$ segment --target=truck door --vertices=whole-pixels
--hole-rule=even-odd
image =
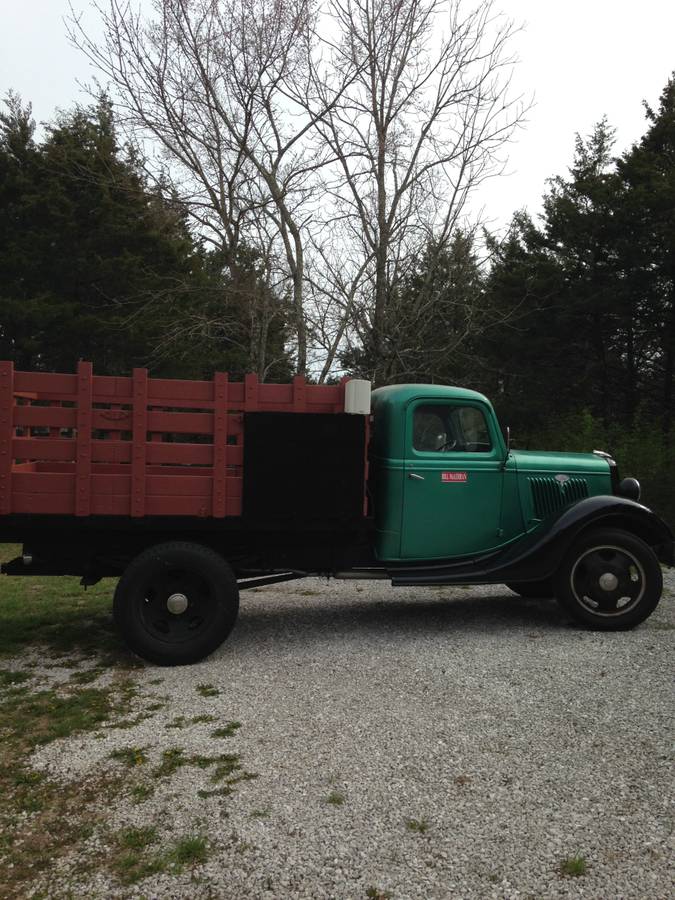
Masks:
[[[500,519],[504,452],[492,418],[479,402],[416,399],[410,402],[406,410],[404,480],[401,537],[401,559],[429,559],[462,556],[486,551],[500,545]]]

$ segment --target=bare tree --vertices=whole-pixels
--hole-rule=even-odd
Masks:
[[[463,0],[324,0],[198,0],[153,0],[150,19],[125,0],[93,0],[104,31],[101,41],[92,39],[74,14],[70,38],[86,53],[108,82],[123,123],[140,139],[148,137],[163,150],[158,170],[168,171],[199,232],[234,264],[241,245],[255,246],[273,292],[291,308],[298,371],[305,372],[309,356],[321,380],[327,378],[342,349],[352,343],[365,345],[372,358],[371,374],[379,381],[387,376],[386,345],[388,311],[395,312],[394,296],[411,264],[430,242],[442,251],[460,221],[471,189],[500,168],[499,153],[522,117],[522,108],[509,97],[510,60],[505,52],[513,26],[494,14],[490,0],[465,13]],[[264,334],[268,306],[255,311],[257,334]]]
[[[466,12],[462,0],[329,0],[329,13],[339,37],[334,46],[333,63],[339,73],[354,72],[346,91],[315,126],[338,160],[340,172],[332,185],[333,216],[359,234],[361,254],[353,264],[351,280],[344,272],[343,312],[369,347],[372,376],[377,382],[387,378],[386,348],[388,309],[405,274],[430,242],[442,253],[462,218],[469,194],[482,180],[502,170],[500,153],[524,114],[522,103],[509,97],[512,60],[505,52],[514,26],[495,13],[489,0]]]
[[[158,141],[180,187],[180,194],[205,237],[234,258],[240,243],[254,240],[267,230],[260,219],[268,219],[281,246],[290,283],[299,372],[306,369],[307,335],[303,304],[304,271],[303,210],[316,185],[313,174],[325,164],[325,157],[310,140],[314,126],[336,99],[314,69],[315,13],[311,0],[153,0],[154,17],[149,20],[123,0],[93,3],[104,29],[101,41],[89,37],[79,19],[73,15],[70,28],[71,37],[107,79],[123,121],[133,132]],[[321,96],[313,92],[311,84],[322,84]],[[258,249],[262,252],[270,245],[265,241]]]

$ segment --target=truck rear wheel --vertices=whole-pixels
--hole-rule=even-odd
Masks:
[[[659,563],[651,548],[635,535],[621,530],[604,529],[590,532],[580,537],[569,551],[557,573],[554,582],[556,596],[562,607],[578,622],[599,630],[623,630],[633,628],[647,618],[657,606],[662,592],[662,575]]]
[[[237,583],[229,564],[211,549],[195,543],[172,542],[149,547],[131,562],[121,577],[114,596],[113,613],[116,624],[129,647],[140,656],[150,662],[167,666],[194,663],[209,655],[226,639],[234,626],[238,614],[239,596]]]

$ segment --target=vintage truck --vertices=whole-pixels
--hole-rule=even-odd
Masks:
[[[673,533],[660,518],[639,502],[640,486],[634,478],[620,480],[614,460],[606,453],[544,453],[511,450],[486,397],[458,387],[416,384],[383,387],[371,392],[368,382],[344,380],[338,385],[311,385],[300,376],[287,385],[263,384],[252,374],[237,384],[218,372],[210,382],[150,378],[143,368],[128,377],[93,376],[91,363],[80,363],[76,374],[21,372],[0,362],[0,541],[23,544],[23,554],[1,567],[6,575],[78,575],[85,586],[107,576],[119,577],[113,603],[114,619],[131,649],[153,663],[172,665],[198,661],[219,646],[236,624],[240,590],[315,574],[339,578],[382,579],[408,586],[503,583],[522,596],[556,597],[575,622],[604,630],[628,629],[642,622],[657,606],[663,589],[660,562],[673,566]]]

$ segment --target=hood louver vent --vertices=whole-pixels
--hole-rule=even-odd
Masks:
[[[544,519],[568,504],[588,497],[588,486],[585,478],[576,478],[570,477],[567,481],[561,482],[554,477],[529,477],[528,481],[530,485],[535,518]]]

